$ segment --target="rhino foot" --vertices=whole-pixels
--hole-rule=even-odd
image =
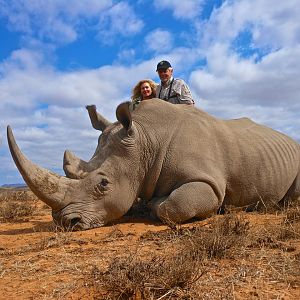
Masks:
[[[150,218],[156,220],[161,220],[158,215],[158,213],[159,205],[164,202],[167,198],[168,197],[155,197],[151,199],[152,200],[148,202],[148,206],[150,210]]]

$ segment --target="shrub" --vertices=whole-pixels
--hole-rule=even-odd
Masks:
[[[26,217],[30,216],[35,212],[36,208],[36,206],[26,201],[27,202],[22,202],[22,203],[14,201],[10,201],[8,202],[4,202],[0,203],[0,218],[2,218],[2,221],[6,222],[9,221],[16,221],[23,220],[25,216]]]

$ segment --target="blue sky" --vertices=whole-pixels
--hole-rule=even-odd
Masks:
[[[23,182],[11,158],[6,141],[6,125],[11,124],[18,143],[25,155],[37,164],[62,174],[62,161],[64,149],[69,149],[83,159],[88,160],[93,154],[99,133],[92,128],[85,109],[85,104],[96,104],[99,111],[111,121],[115,121],[115,109],[118,104],[129,99],[132,87],[142,78],[151,78],[157,82],[156,64],[164,58],[173,64],[175,77],[183,78],[190,86],[197,107],[217,117],[227,119],[246,116],[287,134],[300,142],[300,0],[277,1],[275,5],[273,0],[241,0],[237,1],[205,0],[153,0],[123,1],[101,0],[0,0],[0,184]]]

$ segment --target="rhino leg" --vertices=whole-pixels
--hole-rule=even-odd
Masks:
[[[290,193],[291,196],[290,197],[294,199],[299,197],[300,195],[300,172],[299,172],[289,191],[288,190],[288,194]]]
[[[282,200],[278,203],[281,204],[285,204],[287,201],[297,199],[299,196],[300,198],[300,174],[299,172],[295,179],[293,183]]]
[[[164,220],[180,223],[195,217],[205,218],[208,217],[217,211],[219,207],[219,202],[217,197],[210,185],[203,182],[192,182],[183,185],[174,191],[167,197],[155,198],[152,199],[149,205],[153,211],[161,220],[166,221]]]

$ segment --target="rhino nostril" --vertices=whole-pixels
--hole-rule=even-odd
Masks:
[[[73,227],[79,223],[81,219],[82,218],[76,217],[74,219],[73,217],[70,221],[70,226]]]

